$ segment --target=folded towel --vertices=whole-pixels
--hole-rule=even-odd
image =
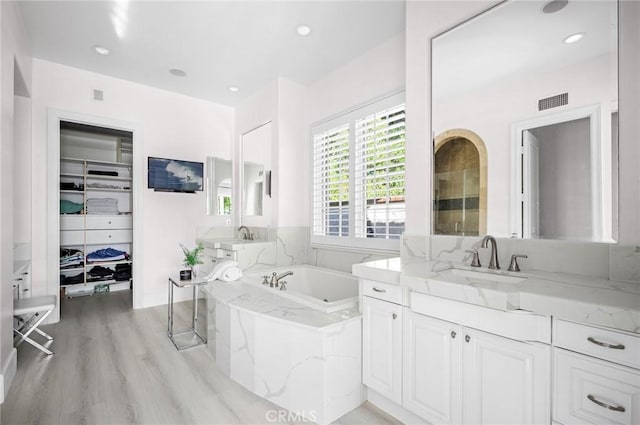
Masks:
[[[237,267],[233,266],[224,270],[220,276],[218,278],[219,280],[228,282],[237,280],[243,276],[242,270]]]

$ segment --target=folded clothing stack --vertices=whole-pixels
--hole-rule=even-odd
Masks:
[[[87,273],[87,282],[92,282],[109,280],[113,280],[114,276],[114,270],[106,267],[100,266],[95,266],[90,269]]]
[[[104,249],[100,249],[91,253],[87,254],[86,259],[87,263],[107,262],[111,262],[116,261],[125,260],[129,259],[129,254],[123,251],[118,250],[113,248],[106,248]]]
[[[77,284],[84,283],[84,273],[82,272],[74,275],[65,275],[61,274],[60,277],[60,284],[61,286]]]
[[[81,203],[76,203],[68,200],[62,199],[60,201],[60,213],[63,214],[76,214],[81,213],[84,207],[85,206]]]
[[[117,171],[113,171],[95,170],[88,170],[87,173],[93,175],[112,176],[117,176],[119,175]]]
[[[131,264],[117,264],[115,268],[114,279],[117,281],[126,281],[131,279],[132,275],[132,268]]]
[[[62,182],[61,180],[60,185],[60,189],[62,190],[83,191],[84,189],[84,184],[82,183],[66,182]]]
[[[76,268],[84,266],[84,260],[83,251],[76,249],[68,249],[60,248],[60,268],[65,269]]]
[[[86,202],[86,210],[87,214],[119,214],[118,205],[118,200],[113,198],[89,198]]]

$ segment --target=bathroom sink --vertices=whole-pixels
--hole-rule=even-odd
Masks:
[[[492,282],[513,284],[517,284],[525,281],[528,277],[524,276],[515,276],[490,272],[477,271],[457,269],[449,269],[439,274],[444,275],[449,274],[456,277]]]

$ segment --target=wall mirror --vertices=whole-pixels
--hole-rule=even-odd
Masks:
[[[434,149],[432,186],[433,194],[433,234],[468,236],[489,234],[506,237],[614,242],[617,237],[617,195],[618,173],[617,98],[618,94],[617,43],[618,1],[512,0],[500,4],[464,23],[432,39],[432,125]]]
[[[243,217],[260,216],[264,216],[264,200],[266,196],[270,196],[270,191],[271,177],[270,173],[271,161],[271,123],[269,122],[242,135],[242,191]]]
[[[207,213],[210,215],[225,215],[230,216],[232,209],[232,161],[214,157],[207,157]]]

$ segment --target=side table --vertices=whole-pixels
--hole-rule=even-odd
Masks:
[[[168,336],[178,351],[180,351],[207,343],[206,338],[199,334],[197,330],[197,290],[199,286],[206,285],[209,281],[196,278],[189,280],[181,280],[178,278],[170,277],[168,280],[169,289],[168,287]],[[174,296],[173,292],[175,287],[180,288],[186,288],[193,287],[193,292],[192,317],[191,328],[178,332],[174,332],[173,319],[173,302]]]

